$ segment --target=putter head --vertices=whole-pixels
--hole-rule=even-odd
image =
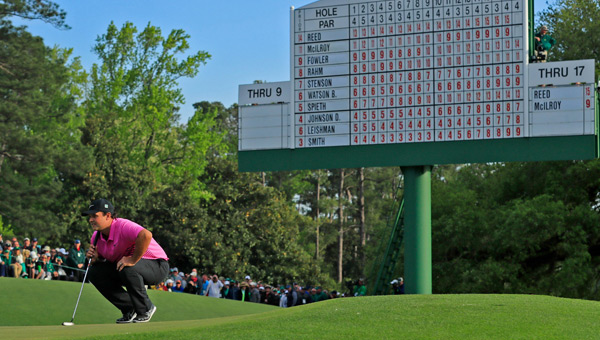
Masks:
[[[63,322],[62,325],[65,326],[74,326],[74,323],[72,322]]]

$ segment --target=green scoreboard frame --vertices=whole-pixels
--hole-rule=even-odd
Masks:
[[[415,166],[422,165],[499,162],[578,160],[598,158],[598,111],[596,107],[596,135],[548,137],[533,137],[506,139],[398,144],[333,147],[302,149],[291,149],[244,151],[238,153],[239,170],[251,172],[262,171],[283,171],[307,169],[320,169],[397,166]]]

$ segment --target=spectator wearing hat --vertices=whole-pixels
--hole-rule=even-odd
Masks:
[[[257,283],[255,282],[250,282],[250,302],[256,303],[260,303],[260,292],[257,286]]]
[[[296,283],[295,282],[292,286],[288,285],[286,288],[287,302],[287,307],[291,307],[295,306],[299,304],[299,296],[296,287],[300,286]]]
[[[181,280],[183,288],[185,289],[187,286],[187,280],[189,276],[190,275],[187,275],[183,272],[180,271],[179,274],[179,279]]]
[[[186,278],[187,285],[186,286],[186,292],[190,293],[191,294],[198,294],[199,288],[199,283],[200,281],[198,277],[197,269],[193,268],[192,271]],[[190,283],[192,283],[192,287],[190,287]]]
[[[24,241],[24,243],[22,247],[23,250],[29,250],[29,251],[33,250],[33,246],[29,238],[25,238]]]
[[[76,268],[78,269],[70,269],[68,274],[71,279],[76,280],[81,282],[83,280],[85,261],[86,261],[85,252],[81,246],[81,242],[78,238],[73,242],[73,247],[70,249],[69,254],[66,260],[66,265],[69,267]]]
[[[263,300],[266,304],[275,306],[279,306],[279,302],[280,298],[277,293],[276,290],[271,287],[272,286],[267,285],[266,287],[265,285],[265,299]]]
[[[177,279],[179,280],[176,280],[175,285],[172,289],[172,292],[181,293],[185,292],[184,291],[184,287],[183,287],[181,279]]]
[[[207,289],[206,296],[215,298],[219,298],[222,287],[224,286],[222,282],[219,280],[217,275],[213,275],[208,285]]]
[[[230,283],[229,290],[225,296],[226,299],[237,300],[239,295],[240,289],[237,282],[236,281],[232,279],[227,279],[229,280],[225,281]]]
[[[245,302],[249,302],[250,300],[250,291],[249,284],[245,281],[241,282],[240,281],[239,287],[240,289],[237,295],[236,301],[237,300]]]
[[[41,247],[38,243],[38,239],[34,237],[31,241],[32,241],[32,247],[31,251],[35,251],[38,255],[41,253]]]
[[[281,296],[280,299],[279,306],[283,308],[287,308],[288,306],[288,300],[289,290],[288,292],[287,288]]]
[[[547,54],[549,50],[553,47],[556,41],[553,37],[548,34],[548,30],[547,26],[543,25],[540,29],[538,33],[536,33],[534,38],[535,40],[535,48],[537,55],[537,59],[542,62],[547,62]]]
[[[60,252],[59,253],[60,248],[54,248],[56,249],[51,249],[50,255],[51,254],[49,262],[51,262],[56,270],[53,273],[53,279],[66,279],[66,273],[62,267],[63,263],[63,259]]]
[[[189,277],[188,281],[191,280],[196,284],[196,288],[198,286],[198,282],[199,282],[198,276],[197,269],[194,268],[190,274]]]
[[[396,280],[393,280],[392,282],[392,286],[394,295],[397,295],[404,294],[404,285],[403,278],[401,277]]]
[[[169,273],[169,274],[168,278],[174,281],[172,282],[174,283],[180,279],[179,274],[178,268],[176,267],[172,268],[170,268]]]
[[[223,287],[221,289],[220,294],[220,298],[230,299],[231,298],[227,296],[230,294],[231,290],[231,284],[229,280],[225,280],[223,283]]]
[[[24,249],[24,253],[29,252],[29,256],[25,256],[25,262],[26,270],[28,278],[35,279],[35,267],[38,257],[37,252],[34,250],[30,251]]]
[[[267,303],[265,302],[266,298],[266,287],[265,285],[261,283],[258,288],[260,293],[260,299],[259,303]]]
[[[39,257],[41,258],[37,263],[36,279],[49,280],[51,280],[54,274],[55,270],[54,266],[53,265],[50,261],[50,253],[44,253]]]
[[[245,278],[246,284],[247,282],[249,286],[250,284],[250,283],[252,280],[250,276],[248,275],[246,275]]]
[[[59,255],[60,255],[63,260],[66,266],[66,261],[68,257],[68,254],[65,248],[61,248],[57,250]]]
[[[187,284],[186,283],[184,277],[182,277],[182,274],[184,273],[180,273],[177,267],[176,267],[169,269],[170,273],[168,277],[169,278],[174,281],[174,285],[175,287],[175,283],[179,280],[180,282],[181,280],[182,286],[185,290]]]
[[[7,250],[11,251],[12,249],[12,243],[9,241],[5,241],[4,243],[3,250]]]

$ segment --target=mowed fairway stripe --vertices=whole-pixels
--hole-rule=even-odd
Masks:
[[[225,317],[209,319],[161,322],[153,322],[137,324],[116,324],[112,325],[102,324],[93,324],[69,326],[14,326],[0,327],[1,339],[63,339],[78,338],[94,336],[106,336],[139,333],[188,329],[226,324],[250,317],[246,315],[242,316]]]

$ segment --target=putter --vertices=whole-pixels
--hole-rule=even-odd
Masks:
[[[82,292],[86,279],[89,268],[91,264],[91,259],[92,258],[88,259],[88,263],[84,276],[81,288],[79,293],[71,321],[69,322],[63,322],[62,325],[65,326],[73,326],[74,324],[74,320],[78,305]],[[94,240],[94,246],[96,246],[98,241],[99,235],[98,233],[96,237]]]

